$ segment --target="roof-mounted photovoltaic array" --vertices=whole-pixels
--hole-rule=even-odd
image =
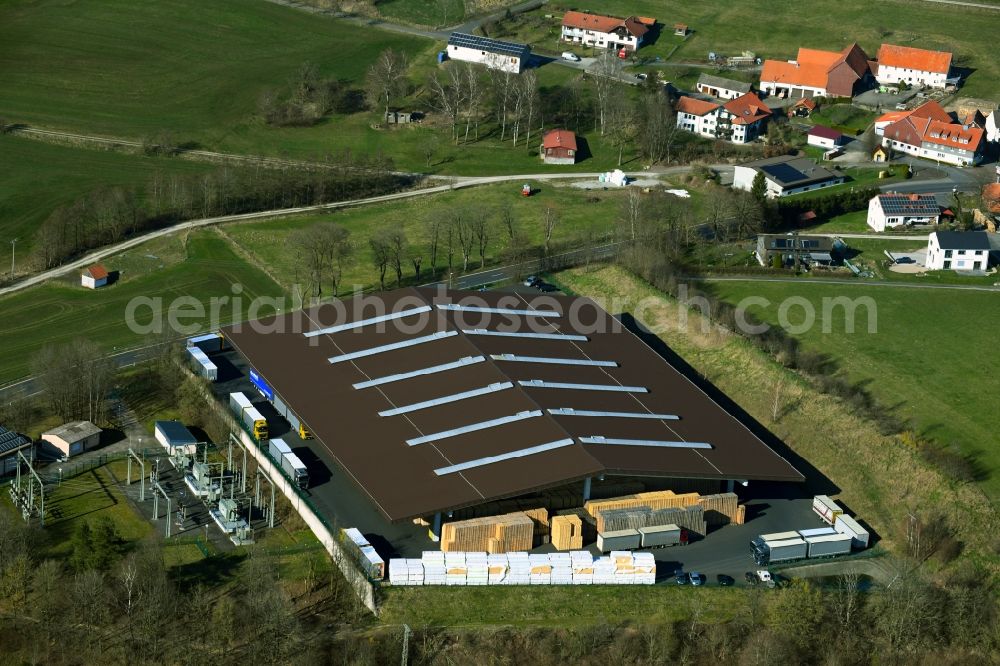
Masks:
[[[671,414],[664,414],[633,412],[619,412],[587,410],[578,410],[571,408],[561,408],[551,409],[546,410],[551,414],[557,416],[609,417],[618,418],[650,419],[661,420],[679,420],[679,416]]]
[[[568,438],[495,456],[486,457],[433,470],[439,476],[450,474],[507,460],[519,458],[573,445],[573,439]]]
[[[358,389],[368,388],[425,375],[434,374],[486,361],[485,356],[473,356],[465,357],[453,362],[428,367],[413,371],[385,376],[353,384],[353,388]]]
[[[374,317],[349,323],[332,326],[304,333],[304,337],[315,337],[321,335],[338,333],[347,330],[357,329],[372,324],[394,320],[413,315],[425,313],[433,309],[429,306],[420,306],[398,312]]]
[[[529,410],[512,415],[472,424],[419,437],[406,440],[408,445],[412,446],[445,439],[452,437],[527,419],[542,416],[543,412],[540,410]]]
[[[536,379],[534,380],[518,380],[519,385],[530,388],[543,388],[558,389],[581,390],[639,393],[648,393],[648,389],[640,386],[626,386],[614,384],[590,384],[559,382],[550,382]]]
[[[464,33],[452,32],[448,41],[448,45],[512,56],[525,56],[529,51],[528,45],[509,42]]]
[[[467,306],[455,304],[436,304],[437,309],[460,312],[469,312],[489,314],[501,314],[525,316],[534,316],[554,318],[563,316],[559,312],[550,310],[518,309],[484,307],[476,306]]]
[[[612,361],[547,357],[523,356],[506,353],[504,354],[492,354],[491,359],[497,361],[536,363],[604,367],[618,367],[619,363]]]
[[[598,444],[651,447],[691,449],[713,449],[712,444],[701,442],[667,441],[639,439],[609,438],[602,436],[590,436],[588,437],[580,437],[579,442],[586,444]]]
[[[575,341],[588,341],[587,336],[570,334],[554,333],[515,332],[492,331],[485,329],[463,329],[462,332],[467,335],[492,336],[554,340]]]
[[[462,392],[404,406],[381,411],[378,412],[379,416],[385,417],[408,413],[469,398],[475,397],[507,389],[513,388],[512,382],[498,382],[485,387]]]
[[[328,362],[332,364],[346,361],[413,346],[457,335],[457,331],[452,331],[440,331],[435,333],[385,345],[349,353],[339,355],[328,358]]]

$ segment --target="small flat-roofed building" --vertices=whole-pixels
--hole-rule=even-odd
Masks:
[[[524,44],[509,42],[468,34],[455,32],[450,35],[447,48],[447,54],[450,59],[472,62],[484,65],[489,69],[495,69],[515,73],[519,73],[527,66],[531,53],[530,47]]]
[[[912,194],[885,193],[873,197],[869,203],[867,221],[868,226],[875,231],[880,232],[890,229],[918,224],[938,224],[941,210],[936,198],[933,194]]]
[[[940,231],[929,234],[926,267],[930,270],[941,270],[978,271],[987,270],[991,246],[988,233],[979,231],[963,232],[947,231]]]
[[[833,149],[841,146],[844,142],[844,137],[842,133],[834,129],[819,125],[811,127],[807,135],[807,144],[828,149]]]
[[[18,458],[17,456],[18,452],[22,452],[30,458],[30,449],[33,443],[27,438],[0,425],[0,476],[10,474],[16,471]]]
[[[845,179],[843,175],[818,165],[812,159],[801,157],[779,156],[749,162],[735,166],[733,188],[751,191],[754,180],[758,173],[763,174],[767,188],[766,193],[769,198],[784,197],[792,194],[820,189],[843,183]]]
[[[568,130],[552,130],[544,135],[541,147],[541,155],[545,164],[575,164],[578,150],[575,133]]]
[[[752,91],[752,84],[717,76],[706,74],[701,74],[696,84],[696,90],[701,93],[725,100],[737,98]]]
[[[761,266],[770,267],[775,265],[775,257],[780,258],[781,267],[793,266],[798,258],[799,263],[806,266],[814,264],[828,266],[839,262],[843,244],[837,239],[825,236],[813,236],[797,234],[760,234],[757,238],[756,257]]]
[[[167,451],[171,455],[181,454],[192,455],[196,453],[198,441],[183,423],[173,420],[171,421],[156,421],[154,425],[154,434],[156,439]]]
[[[65,457],[71,457],[92,449],[99,445],[102,430],[94,424],[88,421],[73,421],[43,433],[41,439],[56,449]]]

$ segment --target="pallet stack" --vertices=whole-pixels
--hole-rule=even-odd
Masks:
[[[684,507],[653,510],[645,507],[633,509],[615,509],[598,512],[597,523],[598,532],[603,534],[625,530],[632,530],[644,527],[656,527],[664,525],[675,524],[697,534],[706,534],[707,528],[704,516],[704,509],[698,505]]]
[[[734,522],[738,511],[738,497],[733,492],[701,496],[697,503],[704,508],[706,522],[709,526],[726,525]]]
[[[576,515],[557,515],[551,519],[551,542],[556,549],[561,551],[580,550],[583,546],[583,524],[581,518]]]
[[[738,505],[737,513],[732,522],[737,525],[741,525],[745,523],[745,515],[746,505]]]
[[[500,553],[521,550],[530,550],[533,546],[536,523],[524,511],[511,514],[446,523],[442,526],[441,541],[441,550],[445,552],[477,552]]]
[[[534,508],[523,511],[533,522],[533,545],[540,545],[548,542],[550,534],[550,527],[549,514],[547,508]]]
[[[519,552],[491,555],[484,553],[446,553],[426,551],[421,559],[392,559],[389,564],[389,582],[394,585],[445,585],[454,586],[477,585],[534,585],[653,584],[655,580],[655,561],[650,553],[613,552],[611,555],[594,559],[588,551],[575,551],[568,553],[534,554]]]
[[[607,510],[626,509],[634,509],[643,507],[651,509],[659,509],[683,507],[694,505],[698,503],[699,493],[693,493],[677,494],[669,490],[638,493],[622,497],[604,500],[590,500],[584,504],[584,508],[593,516],[597,518],[599,512]]]

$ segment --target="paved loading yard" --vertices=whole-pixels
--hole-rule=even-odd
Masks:
[[[302,441],[289,430],[289,426],[259,394],[248,379],[246,362],[235,351],[212,355],[219,368],[219,381],[212,386],[219,397],[227,401],[230,391],[244,391],[268,420],[272,435],[284,438],[309,468],[311,485],[307,493],[330,523],[343,527],[359,527],[383,557],[418,557],[423,550],[435,550],[439,547],[427,537],[427,529],[406,521],[396,524],[388,522],[342,469],[331,460],[327,452],[312,440]],[[715,529],[708,535],[686,546],[653,550],[658,563],[658,582],[672,583],[672,572],[680,566],[689,571],[698,571],[708,576],[710,584],[715,584],[716,574],[728,574],[742,585],[744,572],[754,568],[749,552],[749,540],[757,534],[821,526],[822,522],[811,510],[812,490],[805,484],[751,483],[748,487],[737,486],[736,491],[747,504],[747,524],[740,526],[731,525]],[[552,545],[538,547],[537,552],[553,551]],[[596,546],[590,543],[589,549],[597,554]]]

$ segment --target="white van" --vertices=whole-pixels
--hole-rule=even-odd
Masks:
[[[568,51],[564,51],[561,55],[561,59],[573,62],[578,62],[582,59],[573,52]]]

